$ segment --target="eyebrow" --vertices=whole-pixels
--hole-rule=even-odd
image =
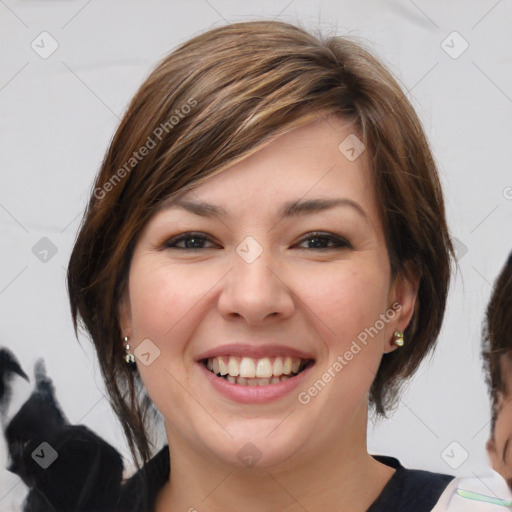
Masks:
[[[321,212],[338,206],[351,207],[366,219],[368,219],[367,215],[363,208],[356,202],[347,198],[329,198],[327,199],[319,198],[304,200],[299,199],[285,203],[280,209],[277,216],[279,220],[286,218],[294,217],[311,213]],[[169,204],[167,208],[179,208],[196,215],[204,217],[221,216],[228,217],[228,212],[222,207],[206,202],[198,202],[182,200],[177,201]]]

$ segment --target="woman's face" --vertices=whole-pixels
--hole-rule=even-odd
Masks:
[[[164,417],[172,456],[174,452],[235,465],[270,465],[303,462],[333,450],[365,449],[367,394],[384,353],[395,349],[393,331],[405,328],[414,309],[415,288],[406,279],[391,281],[389,260],[364,150],[356,159],[359,149],[350,129],[338,117],[328,116],[280,137],[261,150],[182,196],[182,206],[172,205],[156,214],[147,224],[136,245],[129,274],[128,292],[121,306],[121,327],[137,357],[137,367],[150,397]],[[210,369],[230,375],[216,376]]]

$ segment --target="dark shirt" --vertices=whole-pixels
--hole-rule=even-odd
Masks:
[[[366,512],[428,512],[432,509],[449,483],[454,477],[450,475],[429,472],[404,468],[396,458],[375,455],[374,458],[380,462],[396,469],[393,475],[384,488],[379,496]],[[169,478],[170,470],[169,446],[166,445],[144,466],[132,477],[125,482],[119,503],[115,510],[117,512],[154,512],[157,496]]]
[[[404,468],[396,458],[385,456],[374,455],[373,457],[380,462],[397,469],[384,488],[379,496],[366,512],[424,512],[431,511],[441,495],[454,476],[431,472]]]

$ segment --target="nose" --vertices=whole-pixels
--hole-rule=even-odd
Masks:
[[[295,308],[293,297],[283,274],[273,260],[270,251],[266,249],[255,259],[245,259],[243,253],[234,252],[231,271],[227,273],[218,301],[218,309],[221,315],[228,319],[235,317],[241,317],[250,325],[258,325],[278,318],[283,319],[290,317],[293,313]]]

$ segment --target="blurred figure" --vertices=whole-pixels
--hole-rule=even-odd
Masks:
[[[12,396],[12,381],[17,374],[28,382],[30,380],[22,369],[14,355],[8,349],[0,349],[0,418],[3,424],[6,422],[7,412]]]
[[[484,336],[483,357],[485,362],[486,378],[490,391],[492,402],[491,431],[489,439],[486,446],[492,467],[506,479],[508,486],[512,489],[512,252],[495,283],[492,296],[487,309],[484,327]]]
[[[111,512],[118,499],[122,478],[123,464],[120,454],[111,446],[84,425],[69,425],[56,400],[52,381],[47,377],[43,361],[39,360],[35,367],[35,389],[27,400],[8,424],[4,432],[11,462],[8,470],[18,475],[30,489],[23,507],[24,512]],[[10,351],[1,350],[0,354],[1,368],[0,379],[2,395],[0,399],[1,411],[7,410],[10,393],[9,383],[13,372],[25,378],[25,374]]]
[[[492,469],[474,477],[454,479],[445,490],[432,512],[502,512],[512,509],[512,340],[512,252],[495,283],[484,321],[483,334],[483,356],[487,382],[492,400],[491,429],[490,438],[486,445]]]

